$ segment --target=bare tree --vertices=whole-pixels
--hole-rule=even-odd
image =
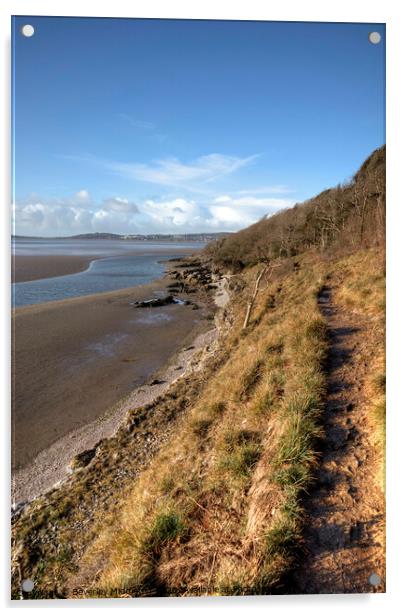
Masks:
[[[247,328],[249,323],[253,307],[257,296],[259,291],[260,285],[261,280],[264,274],[268,271],[267,280],[269,279],[272,274],[273,270],[281,264],[279,263],[273,264],[264,266],[257,275],[253,292],[251,297],[247,305],[247,309],[245,317],[243,324],[243,329]]]

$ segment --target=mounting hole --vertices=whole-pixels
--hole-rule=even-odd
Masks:
[[[375,32],[370,32],[368,37],[370,42],[371,43],[375,45],[380,43],[381,41],[381,35],[379,32],[373,31]]]
[[[26,579],[22,581],[22,590],[27,593],[32,592],[32,591],[34,587],[34,582],[30,579]]]
[[[381,577],[376,573],[372,573],[369,578],[369,581],[370,585],[375,586],[379,586],[381,583]]]
[[[30,37],[31,37],[34,35],[35,31],[34,27],[30,24],[24,24],[26,25],[22,26],[21,31],[22,35],[29,38]]]

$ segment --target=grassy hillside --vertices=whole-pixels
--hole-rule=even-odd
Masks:
[[[125,503],[120,519],[104,531],[90,552],[107,555],[107,563],[97,584],[106,593],[116,588],[125,589],[134,594],[153,594],[157,592],[179,594],[206,593],[261,592],[277,582],[290,562],[291,547],[298,539],[301,515],[299,495],[308,484],[315,461],[314,443],[319,434],[319,417],[325,384],[322,368],[326,350],[325,325],[316,305],[316,296],[322,280],[319,269],[305,268],[300,277],[291,274],[272,284],[260,297],[247,332],[241,329],[247,300],[246,287],[253,282],[254,271],[240,281],[246,285],[239,297],[233,314],[234,324],[225,345],[230,356],[210,380],[204,393],[177,427],[175,436],[162,450],[142,476]]]
[[[326,393],[325,360],[328,341],[325,321],[317,308],[317,295],[328,280],[336,283],[337,300],[346,307],[369,316],[370,353],[382,346],[383,326],[383,272],[374,250],[333,261],[324,261],[310,255],[301,257],[301,268],[296,273],[286,262],[275,274],[275,279],[264,283],[247,329],[242,329],[250,290],[254,283],[256,267],[233,279],[230,284],[237,289],[236,304],[232,306],[233,326],[226,340],[227,359],[210,379],[202,395],[180,421],[173,436],[138,480],[122,505],[120,515],[107,523],[83,559],[90,571],[94,562],[104,562],[100,576],[86,587],[87,596],[116,594],[142,595],[240,594],[271,593],[286,589],[287,575],[291,572],[303,540],[304,500],[314,479],[323,438],[321,416]],[[383,431],[383,390],[371,408],[373,438],[378,443]],[[384,377],[383,356],[380,352],[378,362],[367,368],[366,386],[382,387]]]

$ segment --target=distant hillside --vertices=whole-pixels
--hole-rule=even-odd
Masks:
[[[359,248],[381,246],[385,241],[385,166],[386,148],[383,146],[373,152],[348,183],[324,191],[312,199],[259,221],[253,225],[229,237],[217,241],[207,249],[217,264],[239,270],[246,266],[261,262],[267,262],[278,257],[290,257],[313,248],[325,250],[330,247],[340,253],[353,251]]]
[[[109,233],[104,233],[96,232],[94,233],[87,233],[75,235],[71,236],[67,238],[55,238],[58,239],[97,239],[118,240],[122,238],[119,234]]]

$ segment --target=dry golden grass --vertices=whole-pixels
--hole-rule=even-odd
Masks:
[[[284,273],[262,286],[247,330],[242,330],[248,295],[256,275],[255,267],[242,275],[247,284],[233,305],[234,325],[226,342],[230,358],[210,379],[201,397],[181,420],[175,435],[163,448],[136,482],[130,495],[122,504],[120,516],[104,531],[85,556],[88,566],[102,557],[104,564],[91,592],[104,595],[126,593],[133,595],[166,594],[236,594],[272,592],[292,562],[294,548],[299,539],[303,513],[299,498],[310,482],[315,460],[315,442],[320,433],[320,416],[324,387],[323,362],[326,350],[325,324],[317,308],[316,296],[322,280],[321,265],[311,263],[299,272]]]
[[[378,250],[365,250],[339,260],[331,268],[331,272],[342,279],[336,297],[337,302],[346,308],[364,316],[364,318],[370,317],[380,323],[384,322],[385,312],[385,254]]]

